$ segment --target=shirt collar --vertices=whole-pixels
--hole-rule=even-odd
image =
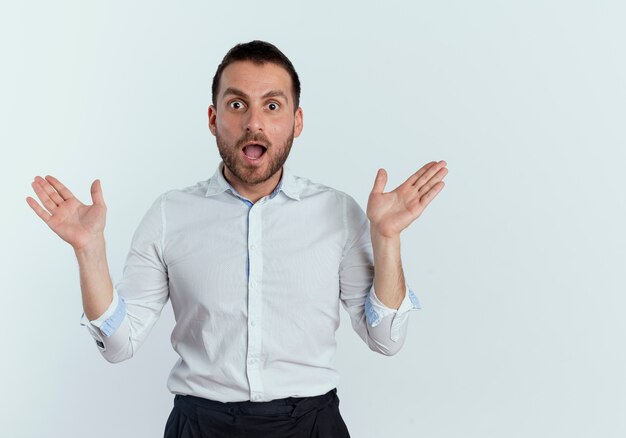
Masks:
[[[283,164],[283,171],[281,179],[273,192],[268,196],[272,198],[281,191],[294,200],[300,200],[301,188],[296,178],[290,170]],[[230,190],[235,196],[240,196],[224,177],[223,172],[224,164],[222,160],[218,166],[213,176],[208,181],[208,187],[205,196],[208,197],[222,193],[227,190]]]

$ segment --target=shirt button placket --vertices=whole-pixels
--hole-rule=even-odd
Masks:
[[[262,307],[262,271],[263,267],[261,253],[262,225],[262,202],[258,202],[249,209],[248,224],[248,255],[249,261],[248,296],[248,339],[247,362],[247,373],[250,389],[250,399],[254,401],[261,401],[263,397],[263,386],[261,376],[261,329]]]

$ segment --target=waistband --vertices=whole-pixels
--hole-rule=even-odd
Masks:
[[[259,416],[268,415],[282,415],[294,417],[298,417],[312,410],[322,408],[337,400],[336,387],[325,394],[319,396],[305,397],[291,397],[264,402],[254,402],[250,401],[234,402],[221,402],[194,396],[177,394],[174,400],[174,405],[182,410],[188,416],[195,419],[204,412],[220,412],[227,413],[231,415],[255,415]]]

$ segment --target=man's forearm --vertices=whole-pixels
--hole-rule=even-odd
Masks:
[[[82,295],[83,308],[86,316],[89,320],[94,320],[101,316],[111,304],[113,297],[113,287],[107,262],[104,235],[79,250],[75,250],[79,266],[80,278],[80,283]]]
[[[405,297],[406,285],[402,268],[400,246],[400,234],[393,237],[387,237],[380,235],[372,226],[371,233],[375,269],[374,284],[376,295],[381,302],[389,308],[398,309],[400,305]]]

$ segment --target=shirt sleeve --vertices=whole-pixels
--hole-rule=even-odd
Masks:
[[[80,323],[87,328],[104,358],[111,363],[120,362],[133,356],[142,344],[156,322],[169,298],[169,290],[167,270],[163,252],[165,231],[165,216],[164,212],[166,193],[155,201],[144,216],[133,236],[131,247],[126,260],[121,280],[114,286],[112,302],[105,312],[95,320],[89,321],[83,313]]]
[[[112,302],[104,313],[96,319],[91,321],[83,314],[81,318],[81,325],[98,329],[105,336],[111,336],[121,324],[125,315],[125,301],[120,297],[115,288],[114,287]]]
[[[406,286],[405,297],[400,305],[398,309],[389,308],[380,301],[376,295],[374,284],[369,292],[365,304],[366,320],[370,327],[375,327],[387,316],[392,315],[390,338],[394,341],[398,341],[400,337],[400,330],[408,316],[408,311],[421,309],[421,305],[416,295],[408,285]]]
[[[352,326],[355,331],[372,350],[387,355],[392,355],[398,352],[402,346],[406,337],[409,311],[422,308],[413,290],[407,285],[404,299],[398,309],[393,309],[386,306],[378,299],[373,282],[374,276],[373,253],[368,220],[367,216],[354,199],[346,195],[344,209],[344,225],[347,230],[347,239],[339,271],[340,287],[340,298],[343,306],[350,316]]]

